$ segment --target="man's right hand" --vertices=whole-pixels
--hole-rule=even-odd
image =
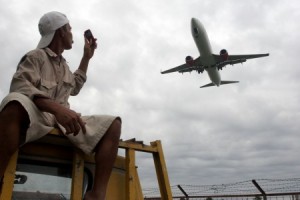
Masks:
[[[48,112],[52,114],[56,117],[57,122],[63,126],[66,130],[66,134],[74,134],[75,137],[79,132],[81,128],[82,131],[84,135],[86,132],[85,123],[81,118],[80,114],[70,109],[65,107],[54,101],[50,99],[42,97],[35,97],[33,100],[36,105],[41,111]]]
[[[59,110],[59,111],[54,113],[55,116],[58,123],[62,125],[66,130],[66,134],[74,134],[75,137],[79,132],[80,130],[80,128],[85,135],[86,131],[85,124],[81,118],[81,115],[70,109],[64,107]]]

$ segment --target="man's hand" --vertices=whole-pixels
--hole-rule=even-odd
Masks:
[[[72,110],[63,106],[52,100],[44,97],[35,97],[33,100],[36,106],[42,111],[52,113],[56,118],[57,122],[63,126],[66,130],[66,134],[73,134],[76,136],[79,132],[81,128],[82,131],[84,135],[86,132],[85,124],[82,120],[79,114]]]
[[[98,39],[92,39],[89,41],[85,38],[84,37],[85,42],[84,49],[83,57],[82,58],[79,66],[78,69],[80,69],[82,72],[87,73],[88,66],[89,62],[89,60],[93,57],[95,49],[97,48],[97,44],[96,40]]]
[[[95,49],[97,48],[97,39],[93,39],[87,40],[89,39],[84,38],[85,42],[84,49],[84,53],[83,57],[87,59],[91,59],[93,57]]]
[[[60,125],[61,124],[66,130],[66,134],[74,134],[75,137],[79,132],[80,130],[80,128],[85,135],[86,132],[85,124],[82,120],[79,113],[77,113],[74,111],[70,109],[63,107],[63,109],[61,109],[57,112],[55,114],[56,119]]]

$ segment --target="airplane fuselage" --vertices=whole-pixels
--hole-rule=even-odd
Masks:
[[[206,31],[204,27],[200,21],[192,17],[191,22],[191,32],[199,52],[200,56],[194,59],[192,56],[185,56],[185,63],[172,68],[161,72],[163,74],[175,72],[183,73],[188,72],[195,71],[201,74],[205,69],[211,81],[212,82],[199,87],[202,88],[214,86],[218,86],[226,84],[238,83],[240,81],[222,80],[219,71],[223,69],[226,65],[230,65],[239,64],[245,62],[249,59],[259,58],[262,57],[269,56],[269,53],[261,54],[241,54],[235,55],[233,54],[229,55],[226,49],[222,49],[219,54],[213,54],[211,46]]]
[[[204,27],[198,19],[192,18],[191,23],[191,29],[194,40],[197,46],[199,52],[201,56],[201,61],[204,66],[205,66],[205,70],[208,74],[210,79],[215,85],[219,86],[221,83],[221,79],[220,74],[217,68],[215,67],[211,67],[216,65],[216,62],[212,54],[212,50],[211,47],[206,31]]]

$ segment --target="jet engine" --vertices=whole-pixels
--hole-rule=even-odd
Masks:
[[[186,56],[185,61],[187,62],[185,63],[191,66],[194,64],[194,60],[192,56]]]
[[[222,61],[224,61],[228,60],[228,55],[229,57],[227,50],[226,49],[222,49],[220,52],[220,54]]]
[[[198,74],[203,73],[204,69],[203,67],[199,67],[197,70]]]

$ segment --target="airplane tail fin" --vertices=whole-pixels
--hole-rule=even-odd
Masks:
[[[221,85],[226,84],[238,83],[240,81],[221,81],[220,85],[221,83]],[[213,86],[217,86],[215,85],[217,84],[211,83],[204,85],[199,88],[201,88]]]

